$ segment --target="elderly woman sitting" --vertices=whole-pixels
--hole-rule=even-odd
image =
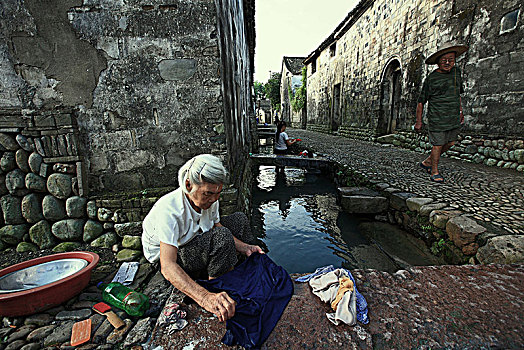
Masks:
[[[232,317],[235,312],[235,303],[226,292],[210,293],[191,278],[201,271],[206,271],[210,279],[217,277],[231,270],[237,262],[237,252],[250,257],[253,252],[264,253],[259,246],[244,243],[254,241],[246,215],[239,212],[220,219],[218,199],[227,176],[227,172],[219,159],[209,154],[203,154],[194,157],[180,168],[178,175],[179,188],[165,195],[157,201],[144,220],[142,239],[144,254],[148,261],[153,262],[160,261],[161,271],[164,276],[172,285],[197,302],[200,306],[216,315],[222,322]]]

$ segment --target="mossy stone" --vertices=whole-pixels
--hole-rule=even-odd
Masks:
[[[24,236],[28,232],[28,228],[26,224],[19,225],[7,225],[0,228],[0,239],[5,243],[12,245],[16,245],[22,241]]]
[[[84,242],[88,243],[99,237],[103,234],[103,226],[99,222],[91,220],[88,220],[85,224],[84,226],[83,237]]]
[[[52,248],[53,252],[58,252],[56,253],[62,252],[66,252],[73,251],[77,249],[81,246],[81,244],[77,242],[63,242]]]
[[[125,248],[127,248],[135,250],[142,250],[142,248],[141,237],[137,236],[131,236],[127,235],[123,237],[122,246]]]
[[[111,248],[114,244],[118,243],[118,238],[115,232],[109,232],[101,236],[92,241],[90,245],[94,247]]]
[[[117,253],[116,258],[117,261],[120,262],[134,261],[139,259],[142,255],[142,251],[135,250],[129,249],[123,249]]]
[[[51,248],[57,244],[57,240],[51,231],[51,225],[45,220],[41,220],[29,229],[29,234],[31,241],[40,247],[40,249],[47,249]]]
[[[36,245],[32,243],[24,242],[22,242],[18,244],[16,248],[16,251],[20,253],[25,252],[34,251],[38,251],[39,249],[40,248]]]

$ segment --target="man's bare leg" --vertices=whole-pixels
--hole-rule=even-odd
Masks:
[[[432,149],[431,153],[429,157],[430,158],[431,170],[431,175],[434,175],[439,173],[438,169],[438,165],[439,161],[442,151],[443,146],[433,146]]]
[[[441,154],[445,152],[451,148],[455,143],[455,141],[451,141],[442,146],[433,146],[432,150],[429,156],[423,161],[422,162],[423,165],[432,167],[432,173],[433,175],[432,157],[433,151],[435,147],[440,147],[440,152],[438,156],[438,160],[440,158]],[[437,172],[438,174],[438,169]]]

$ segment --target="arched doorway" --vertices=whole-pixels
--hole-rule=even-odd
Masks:
[[[377,127],[377,133],[380,135],[384,135],[394,133],[400,121],[400,104],[402,85],[402,75],[400,61],[395,58],[389,61],[383,72],[381,82],[380,111],[380,115]]]

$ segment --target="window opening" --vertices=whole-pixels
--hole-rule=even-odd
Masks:
[[[517,9],[504,15],[502,19],[501,20],[501,25],[500,34],[505,33],[511,31],[515,29],[517,25],[520,11],[520,9]]]
[[[311,72],[312,74],[316,72],[317,66],[316,68],[317,64],[316,59],[315,57],[312,61],[311,66]]]
[[[330,56],[333,57],[336,55],[336,43],[333,43],[330,47]]]

